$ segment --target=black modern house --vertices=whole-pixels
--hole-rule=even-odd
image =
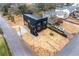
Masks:
[[[48,17],[44,18],[37,16],[35,16],[31,14],[25,14],[23,15],[24,21],[28,23],[28,28],[29,26],[30,31],[33,35],[38,36],[38,32],[40,32],[42,30],[47,28],[47,22],[48,18],[46,18]]]

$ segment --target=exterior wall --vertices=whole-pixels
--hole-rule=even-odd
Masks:
[[[37,33],[44,29],[47,28],[47,18],[43,18],[41,19],[35,20],[32,18],[24,15],[24,22],[25,20],[28,24],[28,28],[29,27],[31,33],[36,36],[39,34]]]

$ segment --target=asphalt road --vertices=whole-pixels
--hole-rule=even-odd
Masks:
[[[17,56],[27,56],[28,54],[28,56],[32,55],[32,53],[28,47],[28,45],[24,45],[24,44],[21,40],[21,39],[17,34],[8,23],[5,19],[0,16],[0,26],[3,30],[4,34],[4,38],[5,37],[8,44],[10,50],[12,54],[12,55]]]

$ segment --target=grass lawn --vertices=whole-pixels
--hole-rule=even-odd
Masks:
[[[0,56],[7,56],[11,55],[10,50],[9,50],[7,45],[3,37],[1,35],[0,38]]]

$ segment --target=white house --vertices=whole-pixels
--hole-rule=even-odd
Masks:
[[[70,12],[67,8],[59,8],[55,10],[56,15],[57,17],[65,19],[66,18],[69,16]]]
[[[60,18],[64,18],[63,19],[67,18],[70,14],[71,13],[77,10],[79,10],[79,3],[75,3],[69,6],[64,6],[61,8],[56,8],[55,10],[51,10],[47,11],[43,14],[43,17],[46,17],[50,18],[50,16],[56,16]]]

